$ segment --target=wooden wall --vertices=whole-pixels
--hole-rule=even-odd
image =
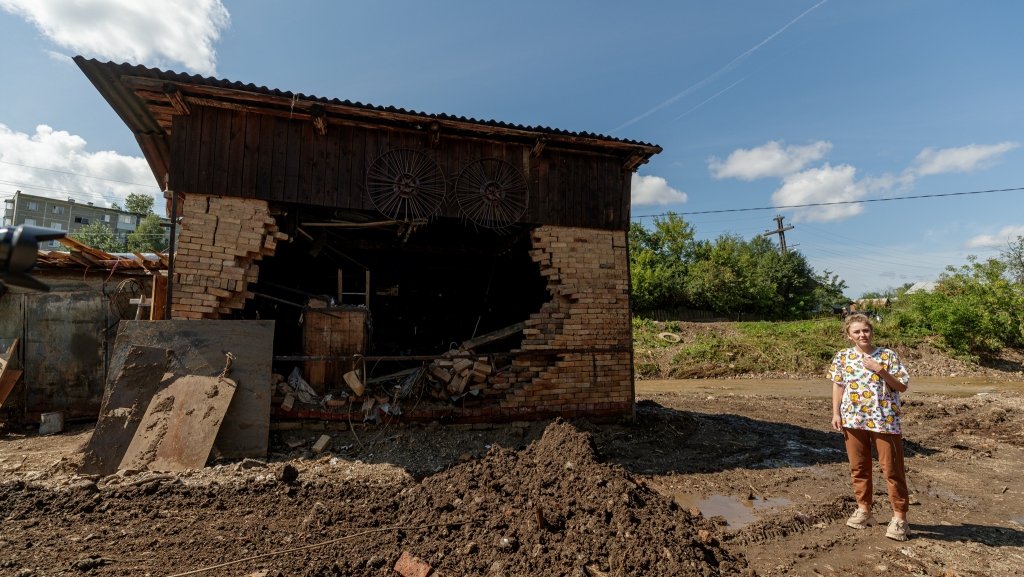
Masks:
[[[547,147],[536,157],[530,157],[532,143],[519,144],[441,134],[437,144],[430,146],[429,132],[385,127],[330,124],[325,135],[317,134],[312,123],[238,110],[193,106],[189,115],[174,117],[169,186],[179,192],[230,196],[377,212],[365,191],[366,168],[383,153],[403,148],[421,151],[436,161],[445,175],[448,192],[440,216],[459,217],[459,207],[452,194],[458,174],[469,163],[484,158],[499,158],[519,169],[529,184],[529,202],[520,222],[627,231],[629,219],[630,172],[622,168],[622,159],[613,156]]]

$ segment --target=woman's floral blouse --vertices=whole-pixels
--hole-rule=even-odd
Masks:
[[[899,393],[884,385],[883,379],[878,375],[866,369],[863,364],[864,355],[854,347],[839,351],[834,357],[828,373],[829,380],[836,386],[844,387],[840,410],[843,427],[895,434],[901,434],[900,419],[901,405]],[[909,384],[909,374],[894,351],[879,347],[870,355],[877,361],[892,375],[905,385]]]

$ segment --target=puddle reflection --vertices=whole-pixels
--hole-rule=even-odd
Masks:
[[[757,520],[757,513],[763,512],[793,504],[790,500],[783,498],[772,498],[764,499],[757,497],[748,500],[724,495],[712,495],[706,499],[694,494],[678,493],[674,497],[676,503],[683,508],[690,509],[697,508],[705,518],[722,517],[727,522],[727,528],[737,530]]]

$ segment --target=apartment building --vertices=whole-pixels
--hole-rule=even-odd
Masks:
[[[28,194],[18,191],[12,197],[4,200],[2,220],[3,226],[29,225],[65,231],[71,235],[82,227],[98,222],[102,223],[110,228],[118,240],[123,242],[137,227],[144,216],[119,209],[97,206],[92,202],[78,202],[73,199],[62,200]],[[59,241],[48,241],[39,248],[46,249],[61,247]]]

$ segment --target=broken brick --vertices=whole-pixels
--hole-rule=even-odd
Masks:
[[[393,570],[403,577],[427,577],[432,573],[432,568],[428,563],[406,551],[404,551],[394,566]]]

